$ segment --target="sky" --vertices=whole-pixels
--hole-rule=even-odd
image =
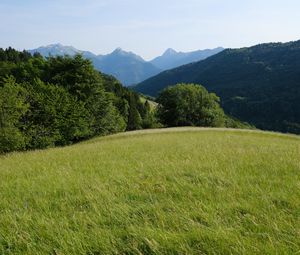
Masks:
[[[88,50],[96,54],[106,54],[118,47],[128,51],[132,51],[146,59],[150,59],[162,54],[168,48],[172,48],[178,51],[188,51],[218,47],[233,48],[244,47],[266,42],[283,42],[300,40],[300,0],[294,0],[158,0],[0,0],[0,47],[4,48],[11,46],[19,50],[26,49],[31,49],[55,43],[60,43],[64,45],[71,45],[80,50]]]

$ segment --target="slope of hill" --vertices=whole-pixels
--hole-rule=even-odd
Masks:
[[[207,58],[220,52],[224,50],[224,48],[218,47],[219,48],[212,49],[200,50],[189,52],[177,52],[171,48],[166,50],[163,54],[163,55],[156,58],[150,61],[152,64],[159,68],[163,70],[167,70],[173,68],[190,63],[202,60]]]
[[[164,72],[141,83],[134,88],[137,91],[147,95],[156,96],[161,90],[169,85],[173,85],[180,82],[188,82],[199,83],[205,86],[208,90],[216,93],[221,99],[223,107],[227,113],[244,121],[246,121],[262,129],[279,130],[279,131],[300,133],[300,41],[286,43],[274,43],[258,45],[250,48],[234,49],[229,49],[200,62],[194,63]]]
[[[150,63],[145,61],[139,56],[131,52],[127,52],[119,48],[109,54],[105,55],[96,55],[88,51],[82,51],[75,48],[71,46],[64,46],[60,44],[52,44],[47,46],[38,48],[28,51],[32,54],[36,52],[40,53],[42,56],[46,57],[50,55],[55,56],[59,55],[60,56],[66,55],[73,56],[77,54],[82,54],[85,58],[90,59],[93,63],[96,69],[100,71],[114,76],[125,85],[132,85],[142,81],[163,71]]]
[[[185,128],[136,132],[100,138],[73,146],[25,153],[15,153],[0,157],[0,192],[1,196],[0,211],[0,251],[4,254],[182,254],[296,254],[300,249],[299,226],[299,214],[300,198],[299,181],[300,161],[299,157],[300,139],[292,136],[252,131]]]

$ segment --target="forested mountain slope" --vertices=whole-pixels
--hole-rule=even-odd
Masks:
[[[246,121],[260,128],[288,132],[300,133],[300,41],[286,43],[273,43],[257,45],[249,48],[233,49],[228,49],[205,60],[187,65],[164,72],[137,85],[134,89],[147,95],[156,96],[163,88],[180,82],[199,83],[206,87],[208,90],[214,92],[221,97],[222,105],[227,113],[244,121]]]

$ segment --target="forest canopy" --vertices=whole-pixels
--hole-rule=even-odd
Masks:
[[[150,118],[153,122],[149,123],[150,112],[147,102],[141,102],[139,95],[125,88],[114,78],[96,71],[91,62],[78,55],[74,57],[50,57],[46,59],[38,54],[32,56],[25,51],[21,53],[9,47],[7,50],[0,49],[0,152],[6,152],[17,150],[44,148],[52,146],[60,146],[69,144],[98,135],[104,135],[122,131],[139,129],[154,126],[154,118]]]

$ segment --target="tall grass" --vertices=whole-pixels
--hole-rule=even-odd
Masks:
[[[22,153],[14,153],[0,157],[0,254],[295,254],[300,253],[300,139],[295,136],[280,135],[271,133],[207,129],[184,129],[137,132],[100,138],[69,147]]]

